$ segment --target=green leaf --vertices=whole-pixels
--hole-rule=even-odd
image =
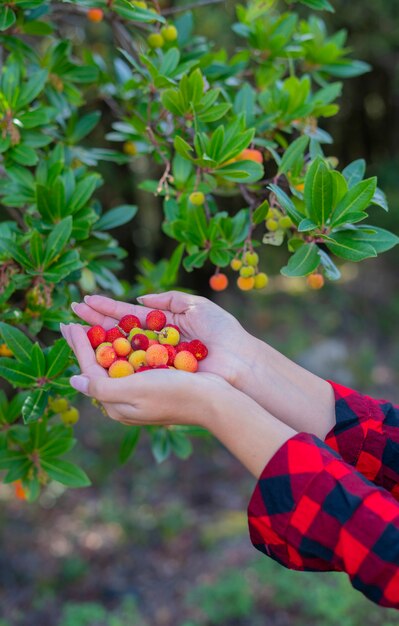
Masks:
[[[324,272],[327,278],[332,281],[339,280],[341,276],[341,273],[328,254],[324,250],[319,249],[319,253],[321,265],[323,266]]]
[[[333,182],[329,168],[322,157],[317,157],[309,168],[306,175],[305,179],[304,198],[308,217],[316,224],[323,226],[333,207],[332,207],[334,188]]]
[[[8,153],[11,159],[12,159],[21,165],[28,166],[33,166],[38,162],[39,158],[37,152],[33,148],[29,147],[25,144],[20,144],[12,148]]]
[[[302,220],[298,226],[298,232],[305,232],[313,230],[317,228],[317,224],[311,220],[307,218],[306,218]]]
[[[11,358],[3,357],[0,360],[0,378],[2,377],[15,387],[31,387],[36,385],[36,378],[32,375],[30,363],[24,364]]]
[[[36,378],[40,378],[44,376],[45,370],[45,357],[42,351],[38,342],[36,342],[33,347],[31,353],[31,360],[30,360],[32,368],[32,372]]]
[[[56,225],[52,230],[47,240],[45,253],[43,261],[44,267],[47,267],[55,258],[61,254],[65,246],[69,241],[72,231],[72,217],[68,216]]]
[[[71,463],[67,461],[56,459],[48,460],[50,459],[41,459],[41,466],[46,471],[50,478],[63,484],[70,487],[77,488],[86,487],[91,485],[91,482],[83,470]]]
[[[94,129],[98,123],[101,117],[101,111],[95,111],[78,118],[71,131],[68,135],[69,141],[74,144],[78,143]]]
[[[309,244],[305,244],[298,249],[289,260],[288,264],[281,269],[281,273],[286,276],[291,277],[305,276],[315,271],[318,267],[320,263],[319,249],[317,245],[313,243]]]
[[[289,197],[279,186],[271,183],[268,187],[274,194],[277,200],[280,205],[287,213],[294,223],[298,225],[302,221],[304,217],[297,209],[292,201]]]
[[[209,256],[210,260],[214,265],[222,267],[226,267],[230,262],[231,258],[231,254],[227,250],[221,249],[215,246],[210,251]]]
[[[252,217],[252,220],[254,224],[259,224],[265,219],[268,212],[270,208],[269,202],[265,199],[255,210]]]
[[[338,204],[331,216],[331,224],[334,228],[335,222],[341,221],[341,217],[349,213],[358,213],[364,211],[370,204],[375,193],[376,189],[377,179],[373,177],[357,183],[352,187],[348,191]]]
[[[42,264],[44,250],[42,237],[37,231],[33,231],[31,236],[30,243],[30,254],[35,268],[39,268]]]
[[[18,361],[25,364],[30,361],[33,344],[21,330],[4,322],[0,322],[0,331],[4,341],[12,352]]]
[[[110,210],[103,214],[100,219],[96,222],[95,226],[95,230],[105,231],[110,230],[117,227],[122,225],[130,221],[136,215],[138,208],[134,205],[121,205]]]
[[[191,442],[189,438],[183,433],[170,428],[169,431],[169,438],[172,450],[176,456],[182,459],[187,459],[191,455],[193,450]]]
[[[352,231],[352,241],[361,241],[370,244],[375,250],[379,254],[389,250],[399,243],[399,237],[392,233],[384,229],[378,227],[366,225],[358,225],[355,231]]]
[[[294,169],[298,161],[303,158],[306,149],[309,143],[309,137],[305,135],[295,140],[287,149],[284,154],[281,160],[278,171],[279,174],[285,174],[291,170]]]
[[[167,428],[160,427],[151,432],[151,443],[152,451],[157,463],[161,463],[169,457],[171,450],[171,446]]]
[[[90,199],[93,194],[95,190],[98,186],[101,178],[97,173],[93,173],[88,175],[82,180],[78,182],[74,191],[71,199],[69,208],[71,213],[76,213],[86,205]]]
[[[69,250],[61,255],[57,262],[53,263],[50,268],[43,273],[43,276],[47,281],[56,283],[69,276],[72,272],[82,268],[83,264],[80,259],[78,250],[74,249],[75,250]]]
[[[23,405],[22,410],[22,414],[25,425],[26,424],[35,422],[42,417],[46,408],[47,404],[48,392],[42,388],[40,389],[36,389],[33,393],[28,395]]]
[[[119,454],[119,459],[121,464],[126,463],[133,453],[138,443],[142,430],[142,428],[137,426],[130,426],[128,431],[125,436],[122,442]]]
[[[0,31],[2,31],[6,30],[12,26],[15,22],[16,21],[16,17],[13,11],[9,7],[5,6],[5,7],[0,8]]]
[[[383,209],[388,212],[389,208],[386,196],[384,192],[380,189],[377,187],[376,191],[371,201],[371,204],[374,205],[381,207]]]
[[[363,180],[365,174],[366,168],[366,163],[364,159],[358,159],[349,164],[342,172],[342,174],[345,178],[348,184],[349,189],[356,185],[358,183]]]
[[[72,352],[67,342],[63,339],[57,339],[54,343],[50,350],[46,356],[47,369],[46,376],[48,378],[54,378],[60,375],[68,365]]]
[[[334,8],[333,7],[328,0],[300,0],[301,4],[303,4],[313,9],[320,10],[326,10],[330,12],[334,12]]]
[[[237,161],[226,166],[215,169],[214,172],[218,175],[227,180],[231,180],[237,182],[243,182],[248,184],[256,182],[262,178],[264,174],[264,169],[261,164],[250,160],[244,160],[242,161]]]
[[[356,231],[352,229],[338,232],[329,236],[323,236],[330,251],[337,256],[353,262],[358,262],[367,258],[376,257],[377,255],[375,248],[371,245],[362,241],[357,240],[355,236],[354,237]]]

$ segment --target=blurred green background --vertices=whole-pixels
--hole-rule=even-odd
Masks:
[[[394,611],[377,608],[352,589],[344,574],[292,573],[259,554],[251,547],[247,532],[246,509],[255,482],[215,440],[196,439],[194,456],[187,462],[171,459],[157,467],[143,438],[135,457],[122,469],[118,463],[118,449],[126,428],[109,422],[88,401],[81,406],[83,417],[76,431],[80,442],[76,452],[93,481],[91,489],[63,492],[61,485],[49,485],[37,505],[29,506],[17,500],[9,486],[0,486],[0,531],[3,539],[0,554],[0,626],[29,626],[47,623],[56,626],[291,626],[301,625],[380,626],[399,625],[399,618]],[[247,329],[313,371],[373,395],[399,402],[399,279],[398,272],[399,248],[375,260],[344,266],[341,284],[330,284],[321,292],[307,292],[302,280],[285,279],[275,275],[266,294],[242,294],[234,286],[216,300],[238,317]],[[369,175],[377,174],[391,204],[389,215],[374,207],[373,223],[399,232],[399,3],[395,0],[332,0],[337,13],[325,16],[331,30],[347,28],[355,57],[371,63],[373,72],[345,83],[341,112],[325,126],[336,140],[329,153],[338,157],[342,166],[357,158],[366,157]],[[145,172],[146,163],[136,161],[135,167],[108,165],[101,171],[105,177],[104,205],[138,202],[143,208],[130,227],[115,234],[130,252],[123,276],[133,284],[141,257],[158,260],[169,252],[171,246],[160,233],[161,213],[153,197],[136,189]],[[195,10],[197,30],[229,48],[234,36],[226,29],[227,13],[232,21],[236,2],[227,2]],[[182,276],[181,285],[215,299],[208,289],[208,270]],[[262,266],[274,275],[280,261],[270,249],[262,251]],[[101,51],[108,42],[98,40],[98,31],[89,27],[89,41]],[[106,113],[95,138],[97,146],[108,129]],[[173,8],[183,3],[163,1],[163,6]]]

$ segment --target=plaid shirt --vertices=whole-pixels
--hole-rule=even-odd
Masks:
[[[379,605],[399,609],[399,408],[386,401],[377,401],[329,381],[334,390],[336,403],[336,424],[323,441],[315,436],[302,432],[289,439],[275,454],[265,467],[257,483],[248,506],[248,520],[251,541],[257,549],[290,569],[317,571],[342,571],[348,574],[354,588]]]

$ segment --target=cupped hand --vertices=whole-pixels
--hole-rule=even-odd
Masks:
[[[115,325],[124,315],[135,314],[144,324],[146,315],[150,310],[159,309],[164,311],[168,322],[178,325],[182,332],[184,340],[200,339],[208,347],[209,353],[206,359],[199,363],[199,372],[216,374],[235,386],[238,380],[243,373],[250,369],[256,359],[251,342],[252,338],[233,316],[217,305],[204,297],[192,295],[177,291],[172,291],[159,294],[143,295],[139,300],[144,306],[125,303],[98,295],[86,296],[83,303],[74,303],[72,308],[79,317],[91,325],[101,324],[106,330]]]
[[[81,375],[71,377],[71,385],[79,391],[100,401],[111,418],[128,425],[163,425],[182,424],[208,427],[212,414],[213,407],[217,407],[219,395],[225,393],[229,387],[223,379],[212,374],[200,373],[194,374],[176,370],[151,370],[134,374],[123,378],[109,378],[106,371],[97,363],[84,326],[77,324],[64,325],[61,332],[76,355],[81,369]]]

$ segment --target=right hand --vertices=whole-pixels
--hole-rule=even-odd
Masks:
[[[100,324],[106,329],[112,328],[124,315],[131,314],[136,315],[144,324],[146,315],[150,310],[159,309],[164,311],[168,322],[178,325],[182,332],[183,341],[195,339],[199,339],[208,347],[209,353],[206,359],[199,362],[199,371],[215,374],[225,379],[229,384],[236,386],[238,380],[256,361],[256,356],[251,340],[253,339],[233,316],[217,305],[204,297],[192,295],[177,291],[172,291],[159,294],[143,295],[140,299],[144,306],[135,305],[121,302],[99,295],[86,296],[83,303],[75,303],[72,308],[76,314],[90,325]]]

